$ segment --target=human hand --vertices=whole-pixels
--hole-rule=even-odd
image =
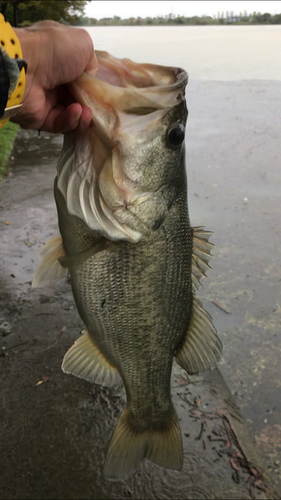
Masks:
[[[36,129],[56,133],[65,133],[75,129],[85,132],[90,126],[92,114],[90,108],[83,106],[76,102],[66,85],[86,71],[94,75],[97,71],[98,65],[90,35],[82,29],[68,27],[53,21],[44,21],[24,29],[14,29],[20,42],[24,58],[28,64],[26,76],[26,85],[22,108],[12,120],[25,128]]]

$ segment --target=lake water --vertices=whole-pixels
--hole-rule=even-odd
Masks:
[[[145,62],[182,67],[188,71],[191,79],[200,80],[233,80],[250,79],[281,80],[281,59],[280,55],[281,41],[281,24],[272,26],[213,26],[191,27],[161,26],[125,27],[90,27],[86,30],[91,34],[96,50],[105,50],[118,57],[128,57],[138,62]]]

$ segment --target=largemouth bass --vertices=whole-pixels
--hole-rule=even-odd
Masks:
[[[173,359],[190,374],[214,367],[220,356],[221,344],[212,321],[195,294],[207,269],[212,245],[208,240],[211,233],[190,226],[188,211],[184,140],[187,115],[185,96],[187,74],[183,69],[146,64],[137,64],[127,59],[119,60],[104,52],[98,52],[99,72],[95,77],[85,73],[71,84],[71,91],[79,102],[93,110],[92,128],[84,135],[74,131],[66,135],[58,165],[54,188],[61,236],[46,243],[42,250],[42,262],[34,278],[33,286],[41,286],[69,274],[77,309],[87,329],[65,355],[62,366],[63,371],[102,385],[114,384],[122,380],[126,389],[127,402],[111,439],[104,469],[105,477],[119,479],[133,474],[145,458],[163,467],[181,470],[183,457],[180,427],[170,394],[170,381]]]

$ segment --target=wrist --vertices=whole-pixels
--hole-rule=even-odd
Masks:
[[[1,107],[0,130],[9,119],[19,112],[23,99],[25,87],[25,77],[26,63],[22,58],[22,51],[20,43],[16,34],[10,24],[6,22],[2,14],[0,14],[1,51]],[[24,66],[25,70],[21,71]]]
[[[27,63],[27,67],[25,87],[25,92],[23,98],[23,103],[29,92],[31,87],[38,68],[40,53],[40,44],[39,37],[40,39],[40,34],[36,32],[30,32],[26,29],[13,28],[18,38],[19,42],[21,46],[23,57]],[[37,50],[33,50],[35,46]]]

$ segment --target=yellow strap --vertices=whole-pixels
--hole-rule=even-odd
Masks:
[[[5,49],[11,58],[22,58],[22,52],[20,44],[18,39],[9,22],[5,22],[4,18],[2,14],[0,14],[0,42],[3,49]],[[8,109],[13,106],[18,105],[22,102],[24,94],[25,88],[25,72],[26,71],[22,70],[17,85],[15,89],[9,98],[7,104]],[[0,120],[0,129],[1,129],[8,120]]]

